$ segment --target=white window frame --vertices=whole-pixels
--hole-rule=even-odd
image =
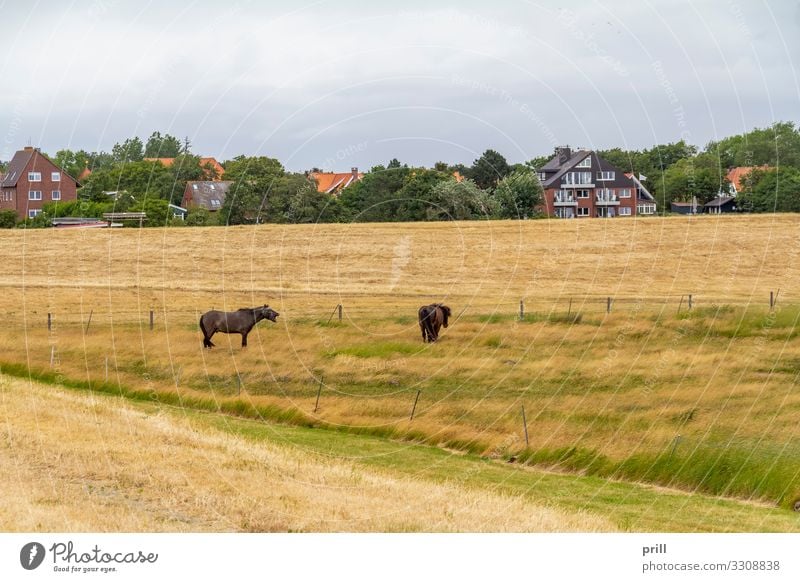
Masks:
[[[621,198],[627,198],[625,199],[631,198],[631,189],[629,188],[621,188],[623,189],[618,189],[618,197]]]
[[[576,190],[576,198],[583,199],[589,199],[590,197],[590,191],[587,189],[580,189]]]
[[[619,215],[622,216],[632,216],[632,209],[629,207],[620,206],[619,209]]]
[[[568,172],[563,176],[562,184],[571,185],[584,185],[592,183],[591,176],[591,172]]]
[[[591,156],[588,156],[582,160],[574,167],[577,168],[590,168],[592,167],[591,162]]]
[[[212,207],[218,208],[221,207],[221,201],[216,199],[212,199],[210,200]]]
[[[28,212],[28,218],[34,218],[42,212],[42,209],[29,209]]]
[[[41,201],[42,199],[42,191],[36,190],[29,190],[28,195],[28,200],[31,201]]]
[[[28,172],[28,181],[31,182],[41,182],[41,172],[36,172],[30,171],[32,172]]]
[[[613,189],[607,188],[595,188],[596,198],[604,200],[608,200],[613,199],[615,193]]]
[[[576,216],[581,217],[587,217],[590,215],[589,212],[590,209],[587,207],[578,207],[577,210]]]
[[[61,191],[59,190],[55,190],[51,191],[51,200],[58,201],[56,200],[61,200]]]
[[[546,181],[547,177],[546,172],[538,172],[538,176],[540,181],[542,182]]]
[[[597,181],[611,181],[615,180],[615,171],[597,171]]]
[[[51,172],[51,181],[56,182],[60,182],[61,180],[61,172]]]

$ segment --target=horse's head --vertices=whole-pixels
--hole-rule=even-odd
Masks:
[[[279,313],[270,308],[267,304],[254,310],[258,320],[267,319],[273,322],[276,322],[276,320],[279,315]]]
[[[442,325],[447,328],[448,320],[452,314],[448,306],[438,302],[435,306],[442,310]]]

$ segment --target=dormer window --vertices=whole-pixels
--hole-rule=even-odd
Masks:
[[[591,168],[591,156],[588,156],[582,160],[582,161],[575,166],[578,168]]]

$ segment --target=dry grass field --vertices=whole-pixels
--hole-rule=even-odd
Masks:
[[[425,443],[572,472],[663,485],[787,506],[800,496],[797,374],[800,369],[800,345],[797,340],[800,311],[800,220],[791,215],[615,220],[326,225],[96,231],[11,231],[0,233],[4,255],[2,286],[8,324],[0,332],[0,365],[5,372],[197,408],[302,425],[337,427],[356,433]],[[216,336],[217,350],[203,351],[196,320],[206,309],[233,309],[267,302],[281,313],[277,325],[263,321],[250,336],[250,348],[241,350],[237,336]],[[456,315],[437,345],[423,345],[415,318],[418,306],[444,300]],[[776,309],[768,310],[769,291],[777,293]],[[334,306],[343,304],[343,322],[338,323]],[[413,421],[408,419],[418,391],[420,396]],[[54,314],[52,331],[46,330],[47,312]],[[528,447],[522,421],[522,406],[526,411]],[[518,318],[520,299],[525,303],[525,319]],[[155,330],[149,330],[149,311],[154,310]]]
[[[609,521],[577,511],[569,512],[537,505],[523,498],[416,479],[397,477],[356,467],[352,462],[336,460],[270,443],[253,443],[172,414],[128,406],[122,401],[76,393],[8,378],[0,378],[0,417],[4,422],[0,490],[5,500],[0,511],[0,531],[213,531],[378,531],[516,531],[521,532],[614,531]]]

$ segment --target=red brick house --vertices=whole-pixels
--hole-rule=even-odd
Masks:
[[[28,146],[17,152],[9,163],[8,170],[0,183],[0,210],[15,210],[19,219],[32,218],[41,212],[44,204],[55,201],[76,201],[78,182],[51,161],[36,148]]]
[[[181,204],[183,208],[188,209],[196,207],[202,207],[212,212],[219,211],[222,207],[230,187],[234,183],[231,181],[188,181],[186,185]]]
[[[544,192],[544,203],[541,210],[550,216],[561,218],[636,216],[656,213],[655,200],[639,179],[632,174],[623,172],[600,157],[595,152],[588,150],[571,151],[570,147],[557,147],[553,158],[539,169],[539,176]]]

